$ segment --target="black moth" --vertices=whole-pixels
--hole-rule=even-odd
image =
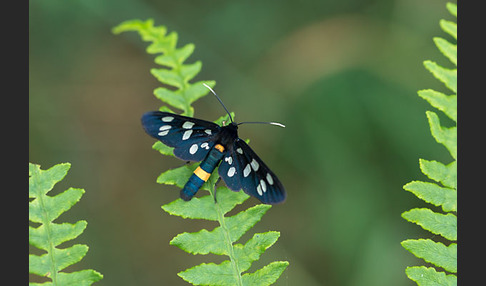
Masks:
[[[202,161],[179,194],[184,201],[189,201],[209,178],[214,169],[220,164],[218,173],[231,190],[236,191],[243,189],[245,193],[255,197],[265,204],[275,204],[283,202],[286,197],[284,187],[277,177],[245,142],[238,137],[237,129],[239,124],[234,123],[230,114],[219,98],[209,86],[205,85],[211,90],[221,103],[229,115],[231,122],[228,126],[220,126],[212,122],[161,111],[153,111],[145,113],[142,117],[142,124],[147,134],[159,140],[168,146],[174,147],[174,156],[186,161]],[[270,122],[242,122],[246,123],[267,123],[284,127],[282,124]]]

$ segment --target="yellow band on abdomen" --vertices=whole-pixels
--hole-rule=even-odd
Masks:
[[[194,174],[200,178],[202,180],[206,182],[209,178],[211,174],[205,171],[201,168],[198,166],[194,172]]]

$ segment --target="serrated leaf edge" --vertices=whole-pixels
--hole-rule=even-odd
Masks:
[[[86,254],[88,250],[88,246],[83,244],[76,244],[67,248],[57,248],[60,244],[74,239],[81,235],[86,226],[87,222],[82,220],[75,223],[76,224],[62,223],[65,225],[69,225],[73,226],[77,225],[81,227],[76,234],[72,234],[62,239],[56,244],[48,238],[53,236],[51,225],[53,219],[46,217],[41,219],[40,226],[36,228],[29,226],[29,236],[40,231],[39,227],[43,227],[47,233],[48,242],[42,243],[47,246],[42,248],[47,252],[41,255],[29,254],[29,273],[31,273],[50,278],[53,284],[56,285],[63,279],[74,277],[67,275],[71,273],[60,272],[65,268],[80,261]],[[71,166],[70,162],[58,164],[46,170],[42,170],[40,165],[29,163],[29,194],[31,188],[36,188],[37,181],[41,175],[48,175],[59,168],[64,169],[61,175],[50,179],[52,180],[50,188],[48,185],[47,191],[37,194],[32,201],[29,202],[29,206],[39,200],[43,201],[43,197],[55,198],[60,196],[71,190],[81,191],[80,195],[84,193],[83,189],[70,188],[64,192],[52,197],[47,195],[57,183],[64,179]],[[50,270],[45,273],[35,266],[34,261],[41,261],[43,257],[49,257],[48,261],[51,261]],[[85,271],[93,271],[94,275],[91,281],[96,282],[103,278],[103,275],[91,269]],[[64,262],[54,257],[58,255],[69,256],[69,260]],[[80,200],[78,197],[73,204],[66,208],[62,209],[61,214],[69,209]],[[41,208],[46,208],[42,202],[37,205]],[[37,247],[41,245],[37,244],[32,246]],[[76,282],[68,280],[71,284]],[[43,213],[48,213],[47,208]],[[73,251],[77,253],[77,256],[72,253]],[[66,283],[62,283],[58,285],[65,285]],[[83,285],[92,285],[90,283]]]

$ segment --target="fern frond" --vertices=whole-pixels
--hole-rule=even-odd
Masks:
[[[175,108],[182,110],[184,115],[192,117],[194,113],[194,109],[191,104],[208,93],[208,89],[203,85],[203,81],[193,83],[188,82],[198,74],[202,67],[200,60],[190,64],[184,63],[189,56],[193,53],[195,46],[192,44],[187,44],[181,48],[177,48],[178,35],[175,31],[167,34],[167,29],[163,26],[154,26],[152,18],[145,21],[137,20],[132,20],[126,21],[113,28],[113,33],[117,34],[128,31],[137,31],[143,40],[151,43],[146,50],[148,54],[162,54],[155,58],[155,62],[165,68],[151,69],[151,74],[162,83],[176,88],[173,90],[163,87],[155,88],[154,95],[159,99]],[[209,86],[214,87],[215,81],[204,81]]]
[[[402,242],[402,246],[417,257],[446,271],[438,271],[431,267],[407,267],[406,272],[407,276],[419,285],[457,285],[457,242],[457,188],[457,126],[446,127],[441,124],[438,114],[431,111],[426,111],[427,116],[432,136],[449,151],[453,161],[447,164],[432,160],[419,159],[420,169],[432,182],[413,181],[405,185],[404,189],[411,192],[419,198],[436,206],[441,206],[443,213],[435,212],[427,208],[416,208],[403,213],[403,218],[420,226],[424,229],[451,241],[448,246],[430,239],[409,239]],[[432,61],[425,61],[424,66],[454,94],[449,95],[429,89],[419,91],[418,95],[427,101],[434,107],[441,111],[457,124],[457,68],[445,68]],[[439,50],[453,65],[457,67],[457,45],[441,38],[435,37],[434,41]],[[444,31],[457,40],[457,25],[452,21],[441,20],[440,25]],[[447,3],[447,8],[452,15],[457,16],[457,6],[452,3]]]
[[[203,263],[178,273],[181,278],[194,285],[270,285],[276,281],[288,265],[288,261],[276,261],[252,273],[247,273],[254,261],[258,260],[263,253],[277,241],[281,233],[274,231],[256,234],[244,244],[235,243],[254,226],[272,206],[261,204],[251,207],[232,216],[226,216],[233,208],[247,200],[249,196],[243,192],[234,192],[225,187],[214,188],[219,177],[216,169],[207,182],[202,185],[201,190],[209,191],[209,195],[193,198],[188,202],[178,199],[162,206],[163,210],[172,215],[179,216],[186,219],[200,219],[218,222],[219,226],[211,230],[203,229],[197,232],[190,233],[184,232],[174,237],[169,243],[191,254],[213,254],[226,256],[230,259],[219,264],[211,263]],[[198,61],[192,64],[183,64],[194,50],[194,44],[189,44],[181,48],[176,48],[177,40],[177,33],[173,32],[167,35],[167,29],[162,26],[154,27],[152,20],[143,21],[133,20],[122,23],[112,30],[116,33],[127,31],[137,31],[144,41],[152,42],[147,49],[148,54],[163,54],[156,57],[155,62],[167,68],[151,69],[152,74],[161,82],[176,88],[176,92],[160,86],[154,92],[155,96],[165,103],[182,110],[185,115],[193,116],[194,110],[191,104],[206,94],[210,91],[199,82],[193,84],[189,82],[201,69],[202,64]],[[157,183],[176,186],[182,188],[198,165],[194,163],[163,172],[157,179]],[[152,147],[164,155],[174,156],[171,148],[160,142],[156,142]],[[213,122],[221,125],[221,121],[228,121],[230,117],[226,114]],[[216,85],[214,81],[203,81],[212,87]],[[160,109],[167,110],[167,106]],[[232,118],[236,116],[231,112]]]
[[[47,170],[41,170],[39,165],[29,163],[29,199],[33,199],[29,203],[29,220],[33,223],[41,225],[37,227],[29,226],[29,244],[45,252],[41,255],[29,254],[29,273],[49,278],[53,281],[40,284],[36,283],[30,285],[90,285],[104,277],[99,273],[90,269],[70,273],[60,272],[65,268],[80,261],[86,254],[89,246],[77,244],[66,248],[58,248],[63,243],[72,240],[79,236],[87,226],[87,222],[82,220],[73,224],[67,223],[53,223],[57,218],[76,204],[84,193],[83,189],[71,188],[55,196],[48,196],[47,193],[53,189],[54,185],[63,179],[70,168],[70,163],[58,164]]]
[[[224,216],[236,206],[250,197],[242,192],[234,192],[225,187],[217,188],[218,198],[218,203],[214,203],[214,189],[210,187],[211,196],[206,196],[199,199],[194,197],[195,203],[190,206],[180,199],[162,207],[168,213],[186,218],[218,220],[219,226],[210,231],[204,229],[198,232],[180,234],[173,238],[170,243],[189,253],[196,254],[208,254],[225,255],[230,258],[220,264],[204,263],[178,273],[180,277],[194,285],[270,285],[275,282],[288,265],[288,261],[280,261],[274,262],[253,273],[241,274],[248,270],[254,261],[258,260],[263,252],[277,241],[281,233],[274,231],[254,234],[254,236],[244,244],[234,244],[244,234],[258,222],[272,206],[262,204],[256,205],[229,217]],[[204,213],[209,215],[200,215]]]

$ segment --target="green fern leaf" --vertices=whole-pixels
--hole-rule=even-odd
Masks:
[[[419,225],[423,228],[435,234],[441,235],[446,238],[450,240],[457,240],[457,217],[450,213],[446,214],[446,215],[439,213],[434,212],[429,209],[425,208],[415,208],[402,214],[402,217],[411,222],[415,223]]]
[[[151,147],[155,150],[159,151],[162,155],[173,156],[173,150],[174,148],[168,146],[163,144],[162,142],[158,141]]]
[[[285,261],[276,261],[252,273],[243,273],[250,269],[252,263],[260,258],[264,251],[276,242],[281,233],[274,231],[256,234],[243,245],[236,242],[259,221],[272,206],[261,204],[251,207],[232,216],[227,216],[228,212],[248,199],[249,195],[243,192],[234,192],[225,187],[220,187],[215,190],[215,184],[219,177],[216,169],[208,180],[202,187],[200,192],[209,191],[209,195],[193,198],[188,202],[178,199],[162,206],[163,210],[172,215],[179,216],[186,219],[200,219],[218,222],[219,226],[211,230],[203,229],[197,232],[190,233],[184,232],[174,237],[169,243],[191,254],[207,254],[224,255],[230,258],[219,264],[211,263],[203,263],[178,273],[181,278],[195,285],[270,285],[276,281],[289,264]],[[164,67],[160,69],[152,69],[150,73],[162,83],[174,87],[174,90],[161,87],[154,89],[154,95],[163,102],[183,111],[186,116],[193,116],[194,110],[191,103],[208,94],[209,90],[201,82],[189,83],[201,71],[202,65],[199,61],[192,64],[184,64],[185,60],[193,53],[195,47],[192,43],[177,49],[177,33],[173,32],[167,35],[167,29],[163,27],[155,27],[152,20],[143,21],[133,20],[124,22],[113,29],[114,34],[129,31],[137,31],[144,41],[151,42],[146,52],[153,54],[161,54],[154,59],[156,63]],[[164,171],[157,179],[157,183],[176,186],[181,189],[199,164],[195,163]],[[173,149],[157,141],[152,148],[164,155],[173,156]],[[221,125],[223,121],[228,121],[230,116],[226,115],[221,117],[214,122]],[[203,81],[210,86],[214,88],[215,81]],[[168,107],[164,106],[160,110],[172,112]],[[230,115],[235,118],[234,112]]]
[[[425,89],[427,90],[422,90],[418,92],[419,96],[426,100],[434,107],[445,113],[448,117],[457,122],[457,96],[453,95],[446,95],[440,92],[429,89]]]
[[[455,127],[448,128],[441,126],[438,115],[435,112],[427,111],[426,113],[429,123],[432,135],[438,143],[440,143],[446,147],[454,159],[457,159],[457,128]]]
[[[438,286],[436,285],[445,286],[453,286],[457,285],[457,277],[454,275],[448,275],[443,272],[437,272],[434,268],[421,266],[421,267],[406,267],[406,273],[409,278],[417,283],[417,285],[424,286]]]
[[[436,45],[443,54],[455,65],[457,65],[457,45],[455,45],[442,38],[437,37],[433,39]]]
[[[406,190],[411,192],[421,199],[436,206],[441,206],[443,211],[446,212],[457,211],[457,191],[453,189],[441,187],[436,184],[427,182],[413,181],[402,187]]]
[[[258,285],[265,286],[273,284],[279,277],[287,267],[289,263],[286,261],[275,261],[266,266],[259,270],[253,273],[246,274],[242,276],[243,285]]]
[[[258,233],[253,236],[245,245],[239,244],[234,245],[235,251],[235,258],[241,271],[247,271],[250,267],[253,261],[258,260],[265,250],[272,246],[278,239],[281,233],[274,231],[270,231],[265,233]]]
[[[223,262],[224,263],[218,264],[211,263],[199,265],[178,274],[183,279],[190,282],[195,285],[217,285],[226,286],[241,285],[254,285],[265,286],[273,284],[279,277],[288,265],[288,261],[275,261],[253,273],[248,273],[241,276],[241,284],[238,284],[240,280],[238,276],[234,276],[231,270],[232,267],[228,260]],[[207,279],[207,277],[215,277],[212,279]],[[200,275],[203,273],[208,275]]]
[[[416,208],[402,213],[402,217],[410,222],[415,223],[424,229],[452,241],[457,241],[457,215],[451,212],[457,212],[457,126],[447,127],[442,125],[437,114],[428,110],[426,113],[433,138],[448,150],[453,160],[450,164],[445,164],[432,160],[419,159],[421,172],[436,183],[428,182],[413,181],[407,184],[403,188],[423,200],[436,206],[441,206],[445,214],[433,211],[427,208]],[[424,66],[440,81],[456,94],[449,95],[429,89],[419,91],[418,95],[426,100],[434,107],[443,112],[457,124],[457,68],[444,68],[431,61],[425,61]],[[417,257],[426,261],[451,273],[457,273],[457,243],[451,242],[448,247],[442,243],[433,241],[429,239],[410,239],[402,242],[402,246]],[[457,279],[455,275],[437,271],[433,268],[419,267],[407,267],[406,272],[407,276],[419,285],[457,285]],[[444,39],[437,37],[433,39],[440,52],[457,67],[457,46]],[[457,40],[457,25],[452,21],[440,20],[440,27]],[[457,17],[457,5],[447,2],[447,8],[453,15]]]
[[[440,267],[441,267],[450,272],[455,273],[457,272],[457,244],[453,243],[447,246],[439,242],[435,242],[429,239],[417,239],[419,240],[410,239],[402,242],[402,246],[416,256],[423,259],[428,262]]]
[[[453,3],[448,2],[446,5],[446,7],[451,14],[456,17],[457,17],[457,5]]]
[[[447,187],[455,189],[457,188],[457,165],[456,160],[447,165],[441,163],[436,161],[429,161],[424,159],[420,159],[419,163],[421,171],[431,179],[442,184]]]
[[[84,193],[83,189],[71,188],[55,196],[48,196],[47,193],[52,190],[55,184],[63,179],[70,168],[70,163],[58,164],[47,170],[41,170],[39,165],[29,163],[29,198],[33,200],[29,201],[29,220],[33,223],[41,224],[37,227],[29,226],[29,244],[45,252],[41,255],[29,254],[29,273],[50,278],[52,283],[48,282],[40,284],[32,283],[36,285],[90,285],[104,277],[99,273],[93,270],[84,270],[70,273],[62,272],[65,268],[78,262],[85,256],[89,246],[77,244],[66,248],[57,248],[60,244],[74,239],[82,233],[87,225],[87,221],[79,221],[73,224],[67,223],[53,223],[57,218],[76,204]]]
[[[451,21],[443,20],[441,20],[440,23],[441,28],[447,33],[457,40],[457,24]]]
[[[424,65],[435,77],[441,81],[450,89],[454,92],[457,92],[457,69],[448,69],[443,67],[432,61],[426,61],[425,60]]]
[[[215,206],[214,199],[210,196],[206,196],[199,198],[195,197],[188,202],[178,199],[172,202],[162,206],[162,209],[172,215],[179,216],[185,218],[198,219],[202,219],[216,221],[218,220],[218,214]],[[250,197],[245,192],[229,192],[222,188],[218,188],[217,193],[219,207],[223,213],[227,213],[237,205],[242,203]]]
[[[188,179],[197,167],[197,164],[187,164],[177,168],[168,170],[162,173],[157,179],[157,183],[161,184],[174,185],[181,188],[184,186]],[[204,184],[201,189],[207,189],[207,184]]]
[[[219,264],[211,263],[203,263],[186,270],[178,273],[178,277],[179,276],[186,281],[194,285],[229,285],[238,285],[241,278],[233,270],[233,266],[230,261],[225,261]]]

